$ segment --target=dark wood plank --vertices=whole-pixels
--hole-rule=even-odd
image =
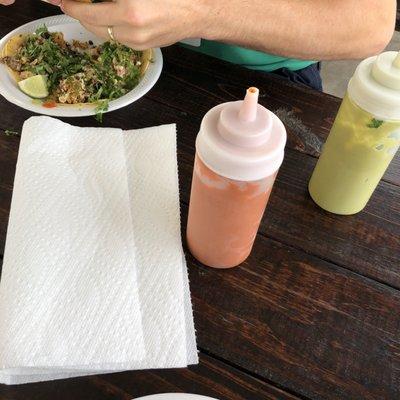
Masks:
[[[7,33],[23,24],[30,22],[37,19],[62,13],[58,7],[42,2],[38,3],[38,0],[25,0],[20,2],[16,2],[13,6],[1,8],[1,12],[0,35],[3,36]]]
[[[199,266],[190,258],[190,276],[199,346],[246,369],[313,399],[397,399],[400,395],[400,356],[399,318],[400,295],[397,291],[350,273],[305,253],[259,236],[252,254],[240,269],[229,271],[218,271]]]
[[[9,387],[0,384],[0,400],[6,400],[109,400],[129,400],[133,398],[159,393],[178,392],[195,393],[215,397],[221,400],[299,400],[299,398],[260,380],[252,377],[206,355],[200,355],[200,365],[190,367],[186,369],[179,369],[144,371],[133,371],[121,373],[80,378],[58,381],[31,384]]]
[[[0,385],[0,400],[51,400],[55,399],[60,400],[66,399],[105,400],[128,400],[133,399],[131,395],[116,387],[108,384],[100,378],[94,377],[90,378],[79,378],[68,380],[47,382],[13,386]]]

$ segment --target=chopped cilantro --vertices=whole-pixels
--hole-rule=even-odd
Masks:
[[[376,129],[380,127],[384,122],[383,120],[379,120],[374,118],[372,118],[370,122],[367,125],[368,128],[372,128]]]
[[[101,123],[103,119],[103,115],[108,109],[109,104],[109,100],[99,100],[95,109],[95,117],[97,121]]]
[[[18,136],[21,135],[17,132],[12,130],[6,129],[4,132],[6,136]]]

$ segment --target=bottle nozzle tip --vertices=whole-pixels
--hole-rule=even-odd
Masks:
[[[256,94],[257,93],[258,95],[259,90],[255,87],[249,87],[251,88],[247,89],[247,93],[248,92],[252,94]]]
[[[246,95],[241,106],[239,113],[239,118],[243,121],[249,122],[255,120],[257,114],[257,110],[259,91],[257,87],[251,87],[247,89]]]

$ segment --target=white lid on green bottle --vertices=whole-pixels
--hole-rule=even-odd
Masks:
[[[400,52],[392,51],[388,51],[377,56],[371,57],[361,62],[357,68],[355,73],[349,83],[348,92],[349,96],[357,105],[377,118],[384,120],[400,120]]]
[[[286,131],[284,126],[277,116],[258,103],[259,90],[253,87],[248,89],[244,100],[221,104],[213,108],[204,116],[196,142],[197,153],[204,164],[216,173],[227,178],[240,181],[255,181],[271,175],[278,170],[283,160],[286,137]]]

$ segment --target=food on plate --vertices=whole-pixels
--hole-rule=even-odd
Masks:
[[[100,114],[107,110],[109,101],[116,99],[124,95],[136,87],[151,61],[152,51],[137,51],[116,42],[110,41],[97,45],[90,41],[85,42],[76,40],[66,41],[62,32],[51,32],[43,25],[32,34],[20,35],[11,38],[4,47],[0,59],[0,63],[5,64],[23,92],[33,98],[42,98],[44,106],[51,104],[96,104],[96,113]]]

